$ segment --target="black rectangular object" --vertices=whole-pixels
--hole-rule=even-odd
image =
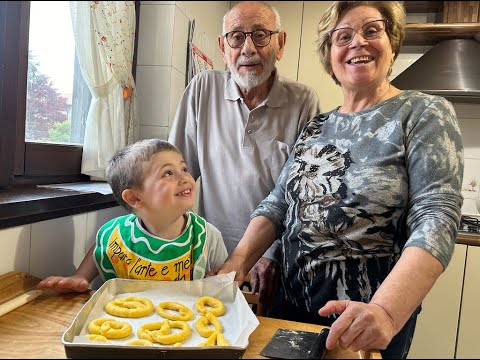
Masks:
[[[264,348],[260,354],[265,357],[285,359],[321,359],[325,357],[326,351],[325,343],[329,332],[329,328],[324,328],[320,333],[282,329],[278,329]]]

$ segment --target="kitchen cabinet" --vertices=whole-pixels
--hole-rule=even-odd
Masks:
[[[480,39],[480,22],[454,22],[448,21],[448,12],[443,13],[446,6],[454,6],[455,2],[429,1],[406,1],[404,3],[407,14],[424,13],[434,13],[436,18],[434,23],[408,23],[406,26],[406,35],[403,45],[434,45],[442,40],[461,38],[473,38]],[[470,4],[478,5],[479,2],[467,2]],[[470,16],[471,20],[476,17]]]
[[[406,25],[406,36],[403,45],[434,45],[440,41],[445,40],[463,38],[473,38],[476,36],[480,38],[480,23],[452,23],[448,24],[440,23],[412,23]]]
[[[478,333],[478,325],[480,321],[480,314],[478,306],[478,300],[480,296],[480,246],[465,245],[457,242],[451,262],[446,270],[437,281],[423,302],[423,308],[417,320],[417,325],[408,359],[436,359],[440,358],[451,359],[480,359],[480,345]]]
[[[420,358],[424,359],[433,358],[437,359],[444,358],[451,359],[455,358],[455,350],[460,307],[461,303],[463,279],[467,249],[467,245],[456,244],[453,256],[449,265],[445,271],[438,279],[424,300],[422,306],[422,310],[417,319],[417,324],[411,348],[408,357],[410,359],[416,359]]]
[[[467,251],[463,295],[461,307],[457,347],[456,358],[466,359],[471,358],[480,359],[480,336],[478,333],[478,327],[480,323],[479,301],[480,295],[480,247],[469,246]]]

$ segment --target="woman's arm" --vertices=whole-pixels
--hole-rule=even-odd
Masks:
[[[444,269],[441,263],[434,256],[422,249],[414,247],[410,247],[405,249],[399,260],[373,297],[369,304],[345,300],[337,301],[330,301],[318,311],[321,316],[328,316],[334,314],[342,314],[333,324],[326,344],[328,349],[334,348],[337,343],[343,348],[349,348],[353,351],[376,349],[385,349],[392,339],[403,327],[414,311],[418,307],[432,287]]]
[[[419,306],[438,278],[447,266],[452,256],[460,217],[462,204],[461,187],[463,175],[463,149],[461,136],[453,106],[443,98],[422,95],[416,103],[417,112],[413,112],[405,126],[406,132],[405,144],[406,170],[408,175],[409,197],[407,223],[409,236],[398,262],[367,304],[349,301],[330,301],[318,311],[321,316],[342,314],[333,324],[326,346],[330,349],[338,342],[341,347],[349,348],[353,351],[373,349],[385,349],[392,339],[402,328],[415,310]]]
[[[216,272],[217,274],[228,273],[232,271],[236,271],[235,280],[241,284],[244,280],[246,275],[257,261],[270,246],[276,238],[276,233],[274,224],[265,216],[257,216],[251,220],[241,240],[231,255],[227,260]]]

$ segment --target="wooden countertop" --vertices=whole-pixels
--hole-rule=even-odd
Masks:
[[[35,299],[7,313],[0,317],[0,358],[66,358],[64,347],[62,343],[62,336],[84,304],[88,301],[93,291],[81,294],[58,294],[51,292],[45,292]],[[250,343],[244,354],[243,358],[263,358],[259,354],[278,328],[318,332],[323,326],[262,317],[258,316],[259,325],[251,335],[249,339]],[[0,303],[3,303],[34,288],[39,279],[23,273],[13,272],[0,276]],[[346,358],[350,359],[361,358],[366,359],[370,358],[381,359],[380,352],[360,352],[356,353],[338,348],[327,353],[327,358]]]

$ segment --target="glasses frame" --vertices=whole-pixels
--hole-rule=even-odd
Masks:
[[[270,44],[272,35],[280,33],[279,29],[278,31],[273,31],[265,29],[256,29],[254,30],[249,32],[239,31],[241,30],[236,30],[228,32],[223,35],[225,38],[227,43],[231,48],[236,49],[243,47],[246,41],[247,37],[249,35],[255,47],[264,47],[269,45]],[[257,31],[263,31],[269,34],[268,43],[264,45],[260,45],[256,44],[253,37],[251,36]],[[235,47],[230,44],[228,39],[228,35],[234,33],[243,33],[244,36],[244,40],[241,45]]]
[[[368,22],[364,24],[360,30],[356,30],[352,28],[348,27],[343,27],[332,30],[329,34],[331,43],[338,47],[341,47],[349,45],[353,40],[355,36],[352,36],[351,38],[347,43],[339,45],[334,42],[333,39],[333,35],[336,31],[348,29],[360,35],[366,40],[373,40],[379,38],[383,35],[383,32],[388,33],[387,29],[388,30],[387,26],[388,24],[388,20],[386,19],[376,19],[378,20],[373,20]],[[372,38],[366,38],[363,31],[364,27],[374,22],[379,22],[377,21],[381,21],[384,23],[384,27],[382,32],[378,35]]]

